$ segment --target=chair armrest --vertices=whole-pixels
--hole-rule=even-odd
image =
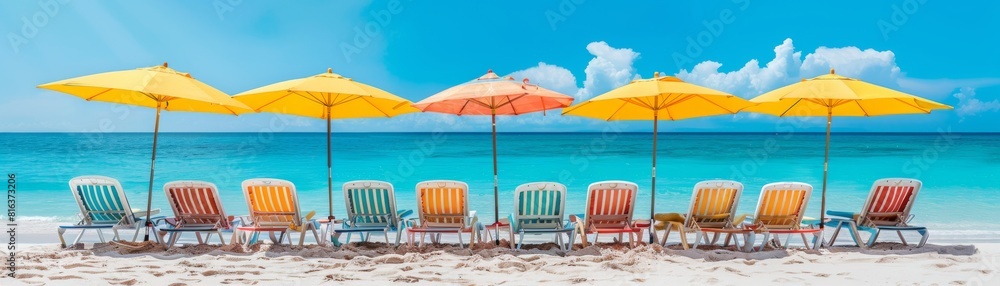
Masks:
[[[473,210],[470,210],[468,215],[469,221],[467,221],[469,227],[470,226],[474,226],[478,221],[477,211]]]
[[[826,213],[826,215],[834,217],[845,218],[849,219],[853,219],[859,214],[852,212],[844,211],[828,210]]]
[[[419,218],[410,218],[406,220],[406,226],[409,227],[419,227]]]
[[[569,221],[574,222],[585,220],[585,214],[571,214],[569,217]]]
[[[508,225],[511,232],[517,232],[519,229],[518,225],[518,221],[515,214],[511,213],[508,217]]]
[[[401,219],[405,219],[409,216],[413,214],[413,211],[411,210],[397,210],[397,216]]]

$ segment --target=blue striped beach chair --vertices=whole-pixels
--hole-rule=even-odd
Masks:
[[[347,234],[344,243],[349,243],[352,235],[357,232],[363,241],[368,241],[372,232],[383,232],[387,244],[389,244],[389,231],[396,231],[395,245],[398,246],[402,236],[403,220],[412,213],[412,210],[397,210],[395,202],[394,188],[391,183],[380,181],[352,181],[344,184],[343,189],[347,213],[347,219],[342,221],[340,229],[334,229],[334,223],[329,223],[326,230],[329,234],[332,243],[336,246],[340,246],[339,236]]]
[[[515,212],[509,215],[509,223],[511,247],[515,248],[514,240],[515,232],[519,237],[516,244],[516,249],[521,249],[525,234],[531,234],[539,235],[544,234],[555,234],[555,242],[565,251],[569,250],[575,238],[575,222],[564,221],[567,187],[561,184],[552,182],[536,182],[520,185],[515,190]],[[568,240],[563,241],[562,235],[567,235]]]
[[[64,237],[65,232],[69,230],[81,230],[80,234],[74,239],[73,244],[77,244],[87,230],[95,230],[101,242],[106,242],[102,230],[111,229],[114,234],[113,240],[120,240],[119,229],[131,229],[135,230],[132,241],[136,239],[141,228],[146,222],[135,214],[146,214],[145,210],[133,210],[130,206],[120,182],[113,178],[101,176],[80,176],[70,180],[69,187],[80,209],[80,221],[73,225],[59,226],[58,233],[62,248],[67,246]],[[149,215],[159,214],[159,209],[150,210]],[[157,240],[160,238],[154,235]]]

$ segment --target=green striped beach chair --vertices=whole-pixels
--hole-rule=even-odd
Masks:
[[[326,230],[334,246],[340,246],[339,236],[347,234],[344,243],[349,243],[352,235],[358,233],[362,241],[368,241],[372,232],[383,232],[387,244],[389,244],[389,231],[396,231],[395,246],[399,245],[402,236],[403,220],[412,213],[412,210],[397,210],[395,202],[394,188],[391,183],[380,181],[352,181],[344,184],[343,189],[347,213],[347,219],[342,221],[340,229],[334,229],[334,223],[329,223]]]
[[[552,182],[536,182],[520,185],[515,190],[515,212],[509,215],[509,223],[511,247],[515,248],[514,240],[515,232],[519,237],[516,244],[516,249],[521,249],[525,234],[531,234],[539,235],[544,234],[555,234],[555,241],[564,251],[568,251],[575,238],[575,222],[564,221],[567,187],[561,184]],[[563,241],[563,235],[567,236],[568,240]]]
[[[58,233],[62,248],[67,246],[64,237],[65,232],[69,230],[81,230],[80,234],[74,239],[73,244],[78,243],[87,230],[95,230],[101,242],[106,242],[102,230],[111,229],[114,234],[113,240],[120,240],[119,229],[131,229],[135,230],[132,241],[136,239],[141,228],[146,223],[142,218],[136,217],[136,213],[145,214],[145,210],[132,210],[120,182],[113,178],[101,176],[80,176],[70,180],[69,187],[80,209],[80,221],[73,225],[59,226]],[[153,209],[149,215],[159,213],[159,209]],[[159,236],[153,235],[158,240]]]

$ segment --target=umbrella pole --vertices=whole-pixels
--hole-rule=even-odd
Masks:
[[[331,115],[330,106],[327,106],[326,114],[327,128],[327,156],[328,178],[328,209],[329,213],[328,218],[330,224],[333,224],[334,216],[332,210],[332,167],[331,136]]]
[[[151,205],[154,182],[154,172],[158,135],[158,131],[161,109],[161,102],[157,102],[156,116],[155,120],[153,142],[152,149],[149,184],[148,188],[147,205],[145,210],[146,212],[145,218],[146,222],[144,241],[149,241],[150,230],[153,226],[150,216]]]
[[[494,199],[495,221],[493,225],[495,229],[495,244],[499,246],[499,230],[500,228],[498,206],[498,169],[497,160],[496,119],[496,111],[494,108],[491,115],[492,123],[492,133],[493,155],[494,195]]]
[[[826,129],[825,147],[824,162],[824,169],[822,190],[821,203],[821,210],[819,226],[820,230],[824,229],[825,223],[826,201],[827,186],[828,176],[828,167],[831,131],[832,115],[832,108],[828,108],[827,124]],[[821,247],[824,243],[821,236],[821,241],[817,241],[816,243],[821,243]]]
[[[656,180],[656,163],[658,124],[658,112],[654,110],[653,139],[652,161],[651,196],[650,219],[650,232],[654,231],[653,226],[652,228],[653,220],[652,222],[655,212],[655,198],[656,190],[655,192]],[[654,243],[653,234],[654,233],[650,233],[649,243]]]

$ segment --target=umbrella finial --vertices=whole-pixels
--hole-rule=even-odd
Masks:
[[[834,68],[831,68],[830,70],[830,74],[834,74],[835,72]]]
[[[488,69],[488,73],[487,71],[488,75],[489,73],[493,73],[493,70],[492,69]]]
[[[527,84],[529,83],[529,79],[528,78],[524,78],[522,81],[523,84]]]
[[[660,72],[656,71],[655,73],[654,71],[654,75],[653,78],[658,78],[660,74]]]
[[[162,66],[165,68],[169,67],[168,66],[168,63],[166,62],[164,62]]]
[[[327,71],[328,74],[331,74],[332,72],[332,68],[328,68]]]

